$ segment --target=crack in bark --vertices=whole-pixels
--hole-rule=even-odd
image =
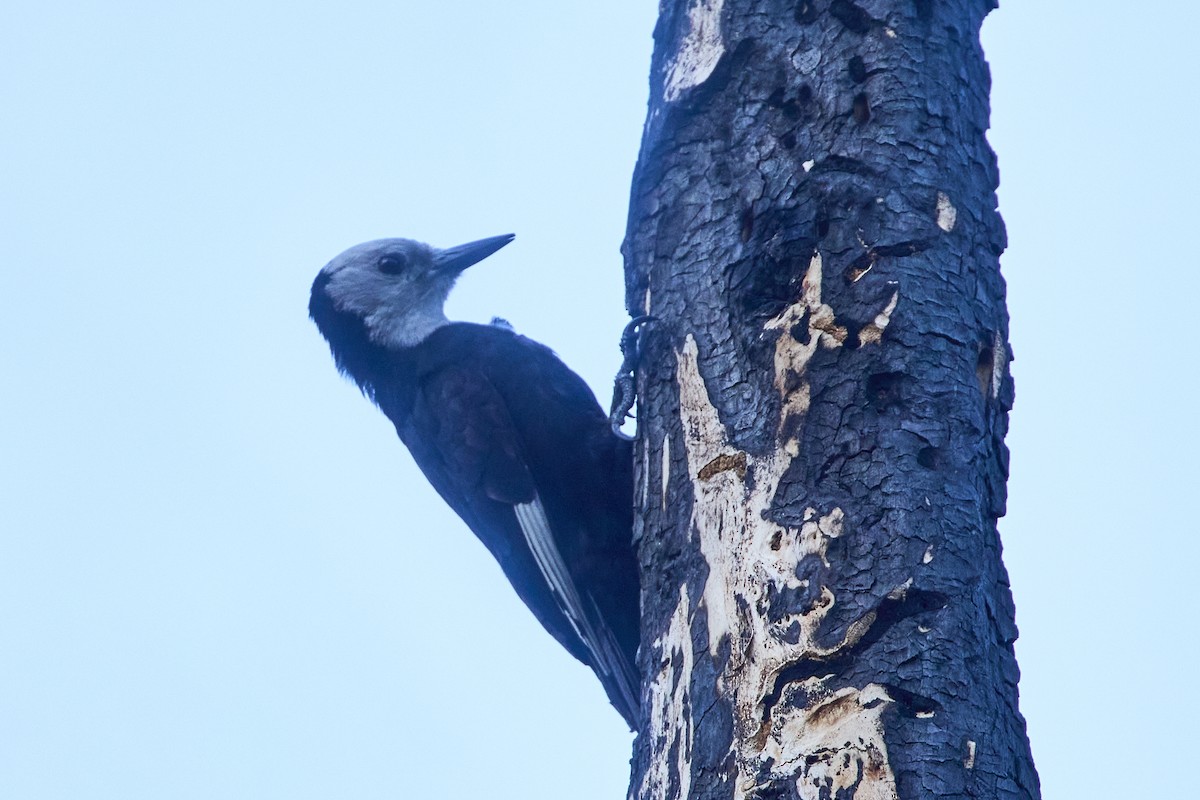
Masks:
[[[947,596],[939,592],[916,589],[909,589],[884,597],[873,611],[868,612],[849,627],[841,643],[829,649],[828,653],[809,655],[782,668],[777,674],[774,684],[764,699],[762,717],[764,722],[769,719],[788,684],[798,684],[813,678],[845,673],[862,653],[876,643],[898,623],[910,617],[944,608],[948,602]],[[863,623],[865,626],[852,641],[854,625]],[[911,692],[904,693],[913,698],[919,697]]]
[[[888,245],[877,245],[871,246],[862,254],[851,261],[844,272],[847,282],[852,283],[856,282],[875,266],[877,262],[884,258],[903,258],[918,254],[930,248],[933,243],[929,238],[903,241]]]

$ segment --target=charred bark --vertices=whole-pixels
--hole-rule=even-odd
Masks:
[[[1005,505],[1007,415],[1013,399],[1003,282],[997,262],[1006,240],[996,205],[997,168],[987,141],[989,77],[977,34],[990,5],[986,0],[894,1],[663,0],[655,38],[649,113],[633,185],[625,253],[629,311],[656,317],[644,336],[640,369],[636,504],[643,587],[642,669],[647,699],[630,792],[635,798],[1036,798],[1040,793],[1018,704],[1014,611],[995,524]]]

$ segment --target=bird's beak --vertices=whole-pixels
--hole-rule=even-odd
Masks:
[[[490,255],[509,243],[515,238],[515,234],[504,234],[436,251],[434,258],[434,265],[436,270],[441,273],[457,274]]]

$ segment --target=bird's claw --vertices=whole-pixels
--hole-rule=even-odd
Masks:
[[[658,319],[650,315],[642,315],[632,319],[625,327],[620,338],[620,346],[623,357],[623,361],[614,381],[614,391],[609,418],[611,429],[616,436],[628,440],[637,438],[624,433],[621,428],[627,418],[631,417],[630,411],[636,400],[636,370],[641,356],[641,336],[645,325]]]

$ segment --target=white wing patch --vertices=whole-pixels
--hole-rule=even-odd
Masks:
[[[612,677],[630,707],[636,709],[639,705],[635,688],[637,681],[626,664],[611,629],[604,625],[597,631],[591,620],[600,620],[600,614],[593,598],[588,598],[591,613],[585,613],[585,607],[554,540],[550,525],[540,498],[535,496],[534,501],[513,505],[516,517],[543,576],[558,599],[571,625],[592,656],[593,662],[603,675]]]

